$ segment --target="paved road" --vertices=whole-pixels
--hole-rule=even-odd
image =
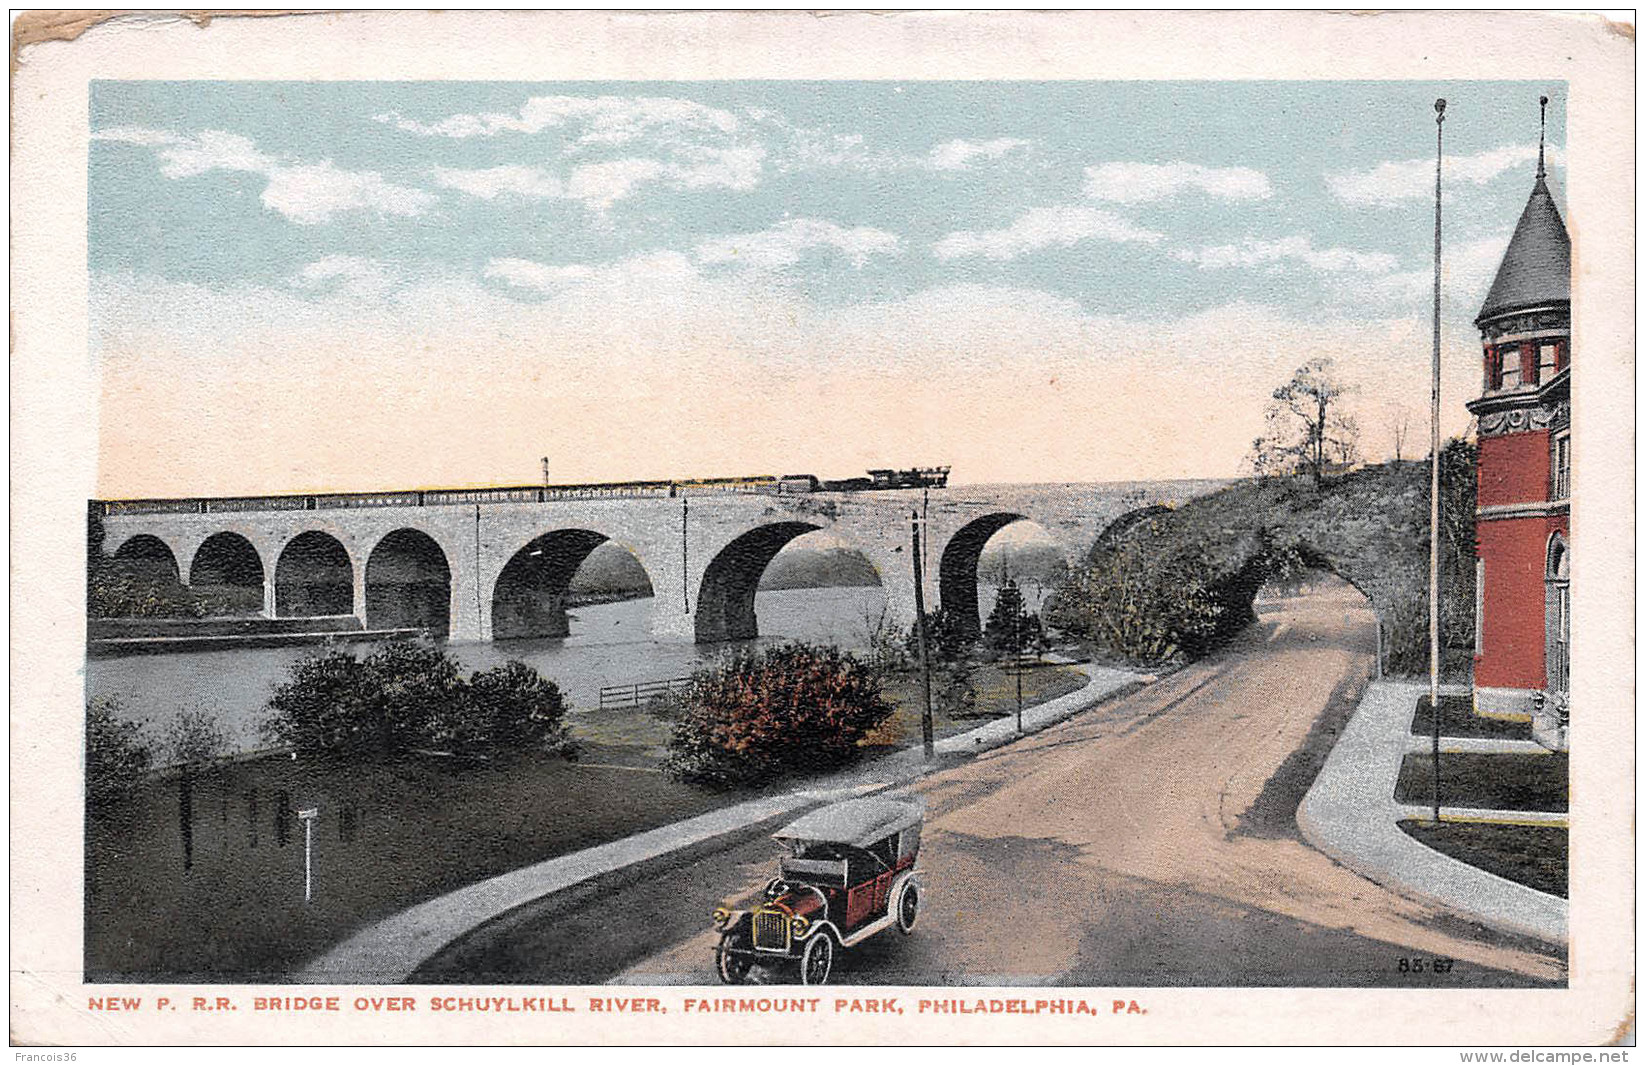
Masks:
[[[1369,672],[1374,652],[1374,619],[1356,592],[1339,583],[1262,607],[1258,624],[1227,652],[1039,734],[925,778],[912,790],[929,805],[921,863],[930,892],[915,935],[883,934],[842,955],[833,979],[841,984],[1214,986],[1223,985],[1484,987],[1563,984],[1565,959],[1552,948],[1503,936],[1379,888],[1304,844],[1295,828],[1293,812]],[[478,932],[434,961],[417,980],[567,983],[709,984],[714,981],[708,913],[723,901],[745,906],[773,873],[776,849],[763,832],[646,879],[523,912]],[[1455,959],[1448,973],[1401,972],[1401,959]]]

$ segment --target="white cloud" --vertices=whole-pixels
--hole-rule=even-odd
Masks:
[[[1162,234],[1142,228],[1112,213],[1079,205],[1063,205],[1030,209],[1007,228],[984,231],[956,231],[934,243],[933,252],[940,259],[980,256],[992,259],[1007,260],[1050,246],[1070,246],[1086,239],[1099,239],[1114,242],[1155,243],[1162,239]]]
[[[1087,197],[1098,200],[1121,203],[1141,203],[1162,200],[1187,189],[1197,189],[1218,199],[1231,200],[1262,200],[1272,196],[1271,184],[1265,173],[1245,167],[1216,168],[1185,162],[1158,164],[1127,162],[1111,162],[1086,168],[1084,192]]]
[[[305,265],[288,280],[292,287],[309,292],[319,292],[331,289],[356,299],[372,299],[385,295],[401,280],[399,274],[385,264],[369,258],[347,255],[333,255]]]
[[[1432,197],[1434,188],[1434,159],[1428,158],[1384,162],[1369,170],[1326,174],[1326,181],[1334,195],[1345,202],[1378,205],[1388,205],[1411,199]],[[1472,154],[1447,156],[1444,161],[1444,177],[1447,183],[1485,185],[1513,169],[1525,166],[1536,159],[1538,149],[1534,145],[1521,144],[1504,146]],[[1550,147],[1548,154],[1550,165],[1559,162],[1562,154]]]
[[[1172,257],[1184,262],[1193,263],[1206,270],[1236,267],[1249,267],[1291,260],[1302,262],[1312,269],[1325,272],[1355,272],[1371,274],[1386,274],[1398,265],[1398,257],[1385,253],[1367,253],[1339,247],[1323,249],[1314,248],[1309,237],[1302,234],[1270,241],[1248,238],[1240,245],[1207,246],[1196,249],[1179,249],[1172,252]]]
[[[645,185],[659,183],[674,189],[718,187],[745,190],[759,184],[765,151],[757,146],[726,148],[683,146],[668,159],[628,157],[585,163],[573,167],[564,179],[541,167],[509,165],[473,170],[438,168],[431,173],[437,184],[489,201],[505,194],[534,199],[571,199],[601,215]]]
[[[425,124],[393,112],[376,116],[376,120],[417,135],[465,138],[509,132],[533,134],[571,124],[582,128],[576,143],[584,145],[621,145],[653,132],[688,131],[728,134],[738,130],[741,122],[729,112],[684,99],[661,97],[578,97],[561,95],[529,98],[516,113],[459,113]]]
[[[1443,295],[1449,303],[1471,312],[1483,299],[1506,250],[1511,234],[1502,232],[1467,242],[1447,243],[1441,263]],[[1375,282],[1375,292],[1387,298],[1406,301],[1431,298],[1433,275],[1431,265],[1425,268],[1386,275]]]
[[[661,179],[667,172],[667,166],[654,158],[627,158],[598,163],[586,164],[573,169],[566,183],[565,196],[580,201],[587,207],[598,212],[606,211],[616,200],[626,197],[639,185]]]
[[[93,132],[92,139],[134,144],[155,149],[162,174],[174,180],[198,176],[216,170],[261,174],[268,180],[261,198],[263,205],[302,225],[326,222],[337,213],[359,210],[372,211],[382,216],[421,216],[436,200],[426,191],[390,183],[377,172],[341,170],[328,160],[313,164],[286,163],[260,152],[250,139],[224,131],[208,130],[193,134],[129,127],[117,127]]]
[[[560,181],[553,175],[542,168],[519,165],[502,165],[495,167],[471,170],[447,168],[437,168],[431,173],[437,184],[480,199],[491,200],[506,194],[532,199],[560,198],[564,191]]]
[[[261,196],[264,204],[300,224],[326,223],[334,214],[358,210],[372,211],[381,216],[415,217],[423,214],[436,200],[435,195],[423,190],[392,184],[376,172],[356,172],[341,170],[327,160],[315,165],[278,166],[268,172],[269,184]]]
[[[154,149],[164,176],[174,179],[193,177],[216,169],[261,173],[266,173],[277,165],[275,160],[256,150],[254,142],[242,136],[218,130],[208,130],[195,134],[181,134],[176,132],[135,127],[116,127],[93,132],[90,139],[137,145]]]
[[[489,261],[484,273],[487,278],[503,281],[515,287],[556,295],[571,288],[592,287],[633,289],[639,294],[655,296],[657,286],[675,286],[694,283],[699,277],[697,269],[688,258],[676,252],[660,251],[607,263],[552,266],[520,258],[496,258]]]
[[[954,139],[933,147],[926,159],[927,165],[936,170],[957,170],[969,168],[971,161],[975,159],[996,160],[1014,151],[1028,148],[1028,141],[1012,138],[1000,138],[982,142]]]
[[[756,145],[747,145],[739,147],[723,148],[696,146],[679,149],[668,169],[669,177],[683,187],[723,187],[746,191],[759,183],[766,150]]]
[[[866,226],[845,228],[831,222],[812,219],[795,219],[785,221],[764,231],[716,238],[698,245],[696,255],[703,263],[732,263],[762,270],[780,269],[797,263],[804,252],[814,248],[833,248],[860,269],[872,255],[898,253],[901,240],[894,234]]]

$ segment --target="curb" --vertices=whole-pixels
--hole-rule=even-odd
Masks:
[[[1554,751],[1532,740],[1519,740],[1495,738],[1458,738],[1441,736],[1440,741],[1441,754],[1500,754],[1551,755]],[[1405,754],[1429,754],[1432,749],[1432,738],[1427,736],[1413,735],[1405,746]]]
[[[804,784],[782,795],[751,800],[502,874],[410,907],[364,927],[293,974],[293,982],[312,984],[402,983],[460,937],[515,910],[597,878],[704,846],[805,807],[857,795],[867,795],[908,784],[930,771],[920,749],[906,749],[829,778]],[[1087,686],[1023,711],[1024,733],[1016,733],[1014,715],[937,742],[938,755],[983,753],[1060,722],[1118,696],[1127,695],[1153,680],[1153,676],[1085,664],[1072,664],[1089,678]]]
[[[1568,901],[1481,870],[1422,845],[1401,831],[1395,822],[1418,809],[1395,803],[1393,793],[1416,700],[1427,686],[1373,681],[1296,813],[1297,823],[1308,843],[1358,873],[1403,895],[1462,914],[1486,925],[1553,944],[1567,945]],[[1510,812],[1460,811],[1456,814],[1496,815]],[[1511,812],[1523,818],[1528,812]]]

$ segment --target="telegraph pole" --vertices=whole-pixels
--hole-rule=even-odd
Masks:
[[[916,630],[922,686],[922,730],[924,757],[927,763],[934,762],[934,735],[929,658],[923,585],[924,576],[921,555],[921,535],[919,514],[914,511],[911,515],[912,547],[912,558],[914,570],[915,598],[917,615]]]
[[[1446,100],[1436,99],[1436,161],[1434,239],[1433,329],[1431,387],[1431,476],[1429,601],[1430,707],[1432,725],[1433,821],[1438,826],[1441,812],[1440,757],[1441,716],[1439,703],[1440,643],[1439,587],[1440,454],[1441,252],[1441,231],[1443,124]]]

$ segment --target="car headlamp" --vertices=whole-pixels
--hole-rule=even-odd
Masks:
[[[712,918],[715,925],[722,926],[729,922],[732,916],[732,912],[728,909],[722,906],[717,908],[713,911]]]
[[[792,918],[791,928],[793,937],[797,939],[805,936],[809,928],[809,920],[803,916],[796,916]]]

